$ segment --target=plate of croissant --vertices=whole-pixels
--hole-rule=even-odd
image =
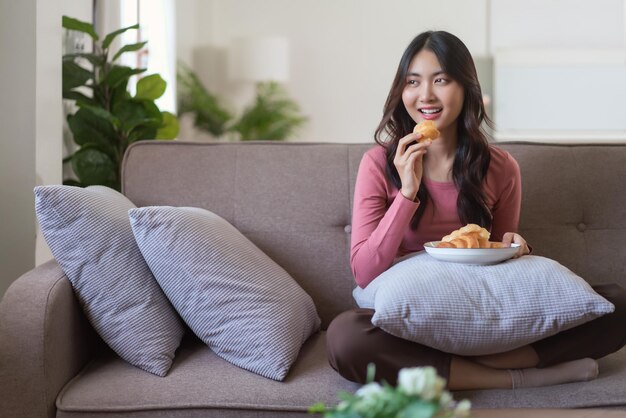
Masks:
[[[495,264],[504,261],[513,257],[517,251],[519,246],[518,244],[505,245],[501,242],[489,241],[490,233],[486,229],[475,224],[469,224],[457,230],[456,230],[445,236],[439,241],[433,241],[424,244],[424,248],[428,254],[437,259],[443,261],[467,264],[484,265]]]

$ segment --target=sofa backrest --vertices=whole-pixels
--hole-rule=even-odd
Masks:
[[[626,144],[564,145],[528,143],[502,143],[500,147],[510,152],[518,162],[521,170],[523,193],[520,232],[531,243],[535,254],[555,259],[591,283],[614,282],[626,287],[626,186]]]
[[[362,155],[372,144],[302,143],[288,142],[208,143],[175,141],[146,141],[133,144],[128,150],[124,160],[122,182],[123,191],[137,206],[160,205],[201,207],[215,212],[231,223],[293,276],[314,300],[325,327],[335,315],[354,306],[351,293],[355,284],[349,266],[350,226],[354,181]],[[501,147],[510,152],[520,164],[523,181],[523,198],[520,231],[533,246],[535,254],[556,259],[592,283],[613,281],[626,285],[626,145],[553,145],[522,143],[501,143]]]

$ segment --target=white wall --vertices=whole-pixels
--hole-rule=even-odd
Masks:
[[[626,48],[625,0],[528,0],[444,0],[435,2],[423,0],[315,0],[208,0],[179,0],[177,4],[178,40],[179,59],[191,65],[208,87],[228,100],[238,110],[253,97],[253,86],[232,83],[227,78],[225,62],[230,41],[235,38],[279,35],[289,38],[291,45],[291,80],[286,87],[311,119],[297,140],[316,141],[370,142],[381,115],[383,105],[401,53],[415,34],[427,29],[441,29],[453,32],[463,40],[476,58],[491,55],[500,50],[522,48]],[[195,138],[197,133],[187,127],[181,131],[181,138]],[[614,105],[626,106],[622,101]]]
[[[522,2],[511,0],[493,0],[492,5],[491,50],[495,57],[494,81],[495,89],[495,120],[498,127],[495,138],[545,141],[626,142],[626,102],[622,99],[626,93],[626,0],[598,0],[591,2],[584,0],[529,0]]]
[[[626,34],[624,23],[626,3],[622,0],[527,0],[523,1],[513,0],[492,0],[491,12],[492,52],[503,49],[532,47],[537,48],[623,48]]]
[[[32,190],[35,185],[36,157],[36,0],[28,0],[17,2],[2,0],[0,4],[0,75],[0,127],[0,214],[0,295],[2,295],[11,282],[20,275],[35,265],[35,230],[33,196]]]
[[[65,32],[61,24],[62,16],[66,15],[85,21],[92,21],[92,10],[91,3],[83,0],[37,0],[37,39],[36,43],[37,71],[36,107],[37,111],[36,138],[37,155],[36,160],[36,185],[62,184],[63,178],[63,169],[62,164],[64,135],[63,130],[67,129],[64,121],[62,91],[62,69],[60,59],[63,53],[63,45]],[[50,250],[37,224],[35,265],[41,264],[53,258]],[[88,37],[84,36],[83,41],[88,43]]]
[[[62,133],[61,64],[62,38],[61,17],[64,13],[83,19],[91,20],[91,3],[83,0],[28,0],[24,1],[0,0],[0,75],[0,127],[0,220],[0,288],[0,297],[16,278],[38,264],[51,258],[50,252],[41,236],[37,236],[33,189],[36,185],[61,183]]]
[[[62,96],[62,87],[60,83],[52,81],[62,79],[62,71],[59,59],[62,53],[62,30],[60,22],[62,14],[61,4],[55,1],[38,0],[37,4],[36,49],[36,84],[35,109],[36,119],[35,130],[36,152],[36,185],[57,184],[62,183],[62,100],[58,99]],[[40,264],[53,258],[37,224],[35,260],[36,265]]]

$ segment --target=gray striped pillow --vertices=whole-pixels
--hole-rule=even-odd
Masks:
[[[92,186],[85,188],[55,185],[35,187],[37,216],[44,236],[54,256],[72,284],[75,293],[88,319],[101,338],[122,358],[133,365],[156,375],[165,376],[170,368],[177,348],[184,334],[184,325],[155,280],[136,245],[128,217],[128,210],[136,207],[126,197],[114,190],[103,186]]]
[[[587,282],[554,260],[537,256],[526,256],[495,265],[482,266],[440,262],[424,252],[396,264],[379,276],[364,289],[356,288],[353,293],[359,307],[375,308],[372,323],[391,334],[447,352],[462,355],[480,355],[507,351],[533,342],[589,321],[614,310],[614,306],[595,292]]]
[[[220,357],[242,368],[275,380],[283,380],[299,353],[300,348],[307,338],[319,328],[320,322],[313,301],[291,276],[225,220],[209,211],[197,208],[145,207],[129,211],[132,228],[141,251],[159,283],[176,309],[194,333]]]

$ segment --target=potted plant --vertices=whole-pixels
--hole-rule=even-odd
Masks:
[[[344,392],[339,394],[342,401],[334,407],[327,407],[322,403],[316,404],[309,408],[309,412],[322,414],[324,418],[467,418],[471,416],[471,403],[467,400],[456,402],[448,391],[444,389],[446,383],[444,379],[439,376],[433,367],[418,367],[401,369],[398,376],[398,387],[393,387],[385,382],[381,384],[374,382],[375,366],[370,363],[367,373],[367,384],[358,389],[355,394]]]
[[[286,92],[281,85],[275,82],[262,82],[257,84],[255,102],[246,108],[237,122],[231,127],[232,131],[238,133],[240,140],[285,140],[292,136],[307,119],[299,114],[299,106],[287,96]]]
[[[256,83],[256,95],[254,103],[245,108],[239,118],[235,120],[235,115],[220,103],[220,98],[207,90],[194,72],[183,64],[179,64],[178,77],[178,102],[179,116],[188,113],[194,117],[194,127],[209,133],[216,138],[226,135],[243,141],[252,140],[286,140],[293,136],[302,125],[306,122],[307,118],[301,115],[298,104],[288,97],[287,93],[281,85],[273,81]]]
[[[195,127],[203,131],[210,133],[213,137],[217,138],[225,134],[228,129],[228,124],[233,118],[233,114],[220,103],[220,98],[207,90],[198,77],[192,70],[183,64],[179,62],[177,79],[178,103],[178,112],[180,116],[186,113],[193,115]]]
[[[123,53],[141,50],[147,42],[125,45],[115,52],[111,50],[112,43],[117,36],[129,30],[140,28],[138,24],[109,33],[102,40],[96,33],[92,24],[63,15],[62,24],[64,28],[85,33],[93,39],[93,53],[63,54],[63,98],[76,102],[77,111],[67,116],[68,125],[79,148],[63,161],[70,162],[78,180],[66,179],[63,184],[85,186],[99,184],[120,190],[120,177],[121,161],[128,146],[135,141],[150,139],[171,139],[176,137],[179,128],[177,118],[170,113],[160,111],[154,102],[165,92],[166,82],[157,74],[145,76],[137,81],[136,92],[132,97],[128,90],[129,78],[147,70],[117,64],[118,59]]]

